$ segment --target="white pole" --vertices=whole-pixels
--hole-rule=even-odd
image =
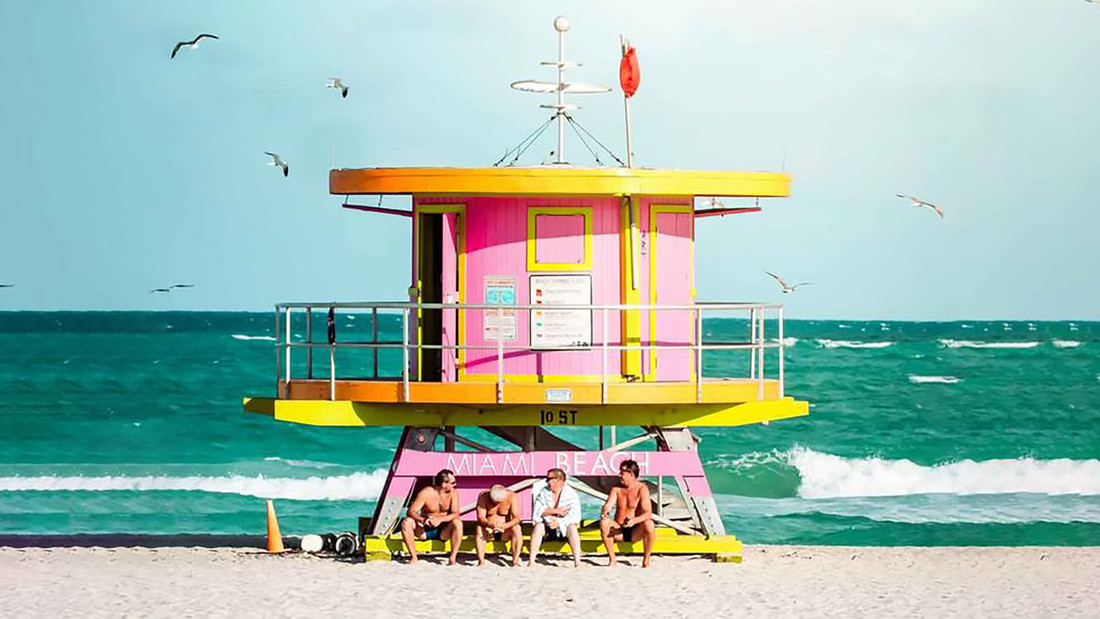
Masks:
[[[626,126],[627,167],[631,169],[633,159],[632,138],[630,109],[629,102],[629,98],[624,95],[624,102]]]
[[[557,157],[557,163],[564,163],[564,76],[565,71],[564,64],[564,34],[568,27],[568,22],[566,21],[563,28],[560,22],[556,18],[555,23],[555,27],[558,32],[559,41],[558,60],[557,121],[558,136]]]

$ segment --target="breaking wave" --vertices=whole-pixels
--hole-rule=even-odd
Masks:
[[[870,342],[865,342],[842,340],[816,339],[817,343],[825,348],[875,349],[887,348],[891,346],[895,343],[890,341]]]
[[[248,341],[276,341],[276,338],[272,336],[254,336],[238,334],[232,334],[232,338],[237,340]]]
[[[948,348],[1000,349],[1028,349],[1036,347],[1041,343],[1037,341],[1025,342],[984,342],[964,340],[940,339],[939,342],[944,346]]]
[[[193,491],[228,494],[276,499],[309,500],[358,500],[371,501],[378,498],[387,475],[386,468],[366,473],[356,473],[342,476],[297,478],[270,478],[259,475],[252,477],[236,475],[224,476],[185,476],[181,477],[161,476],[98,476],[94,477],[70,476],[0,477],[0,491],[16,492],[33,491]]]
[[[1056,340],[1058,339],[1052,341],[1052,345],[1057,348],[1075,348],[1081,345],[1083,343],[1079,341],[1065,340]]]
[[[954,384],[959,383],[961,379],[951,376],[941,376],[935,375],[931,376],[909,375],[908,378],[911,383],[918,384],[926,383],[947,384]]]

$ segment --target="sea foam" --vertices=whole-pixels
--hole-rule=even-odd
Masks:
[[[961,379],[951,376],[945,376],[933,375],[929,376],[909,375],[908,379],[911,383],[918,384],[927,383],[950,384],[954,384],[959,383]]]
[[[944,346],[948,348],[1000,349],[1029,349],[1037,346],[1041,343],[1037,341],[1023,342],[984,342],[964,340],[944,339],[938,341]]]
[[[878,458],[848,458],[803,448],[795,448],[787,453],[788,462],[797,469],[801,479],[797,494],[803,498],[817,498],[906,495],[939,493],[965,495],[979,494],[1035,493],[1053,495],[1100,495],[1100,461],[1063,459],[1039,460],[1028,458],[987,460],[983,461],[965,460],[931,466],[918,465],[909,460],[886,460]]]
[[[1052,345],[1058,348],[1075,348],[1081,345],[1083,343],[1079,341],[1067,340],[1059,340],[1057,339],[1052,341]]]
[[[379,469],[371,472],[329,477],[290,478],[269,478],[261,475],[252,477],[236,475],[224,476],[98,476],[94,477],[70,476],[0,477],[0,491],[196,491],[278,499],[309,500],[360,500],[371,501],[378,498],[387,475],[387,469]]]
[[[842,340],[817,339],[818,344],[825,348],[839,348],[862,349],[879,349],[891,346],[895,343],[890,341],[870,342],[865,342]]]
[[[248,341],[276,341],[276,338],[272,336],[256,336],[237,334],[232,334],[232,338],[237,340]]]

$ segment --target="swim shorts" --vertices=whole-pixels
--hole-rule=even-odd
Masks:
[[[430,527],[424,526],[425,539],[430,540],[441,540],[442,526]]]

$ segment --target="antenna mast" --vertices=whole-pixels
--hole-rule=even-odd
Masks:
[[[517,90],[540,93],[557,93],[557,99],[555,104],[541,104],[539,107],[556,110],[554,118],[557,122],[557,144],[555,164],[566,164],[564,153],[564,130],[567,109],[579,109],[580,106],[564,102],[566,93],[579,94],[597,94],[611,92],[609,87],[565,82],[565,67],[580,67],[582,63],[566,61],[564,57],[565,33],[570,29],[570,21],[564,16],[557,16],[553,23],[554,27],[558,34],[558,54],[557,61],[544,61],[539,64],[546,66],[553,66],[557,68],[557,83],[532,80],[524,80],[513,82],[510,87]]]

